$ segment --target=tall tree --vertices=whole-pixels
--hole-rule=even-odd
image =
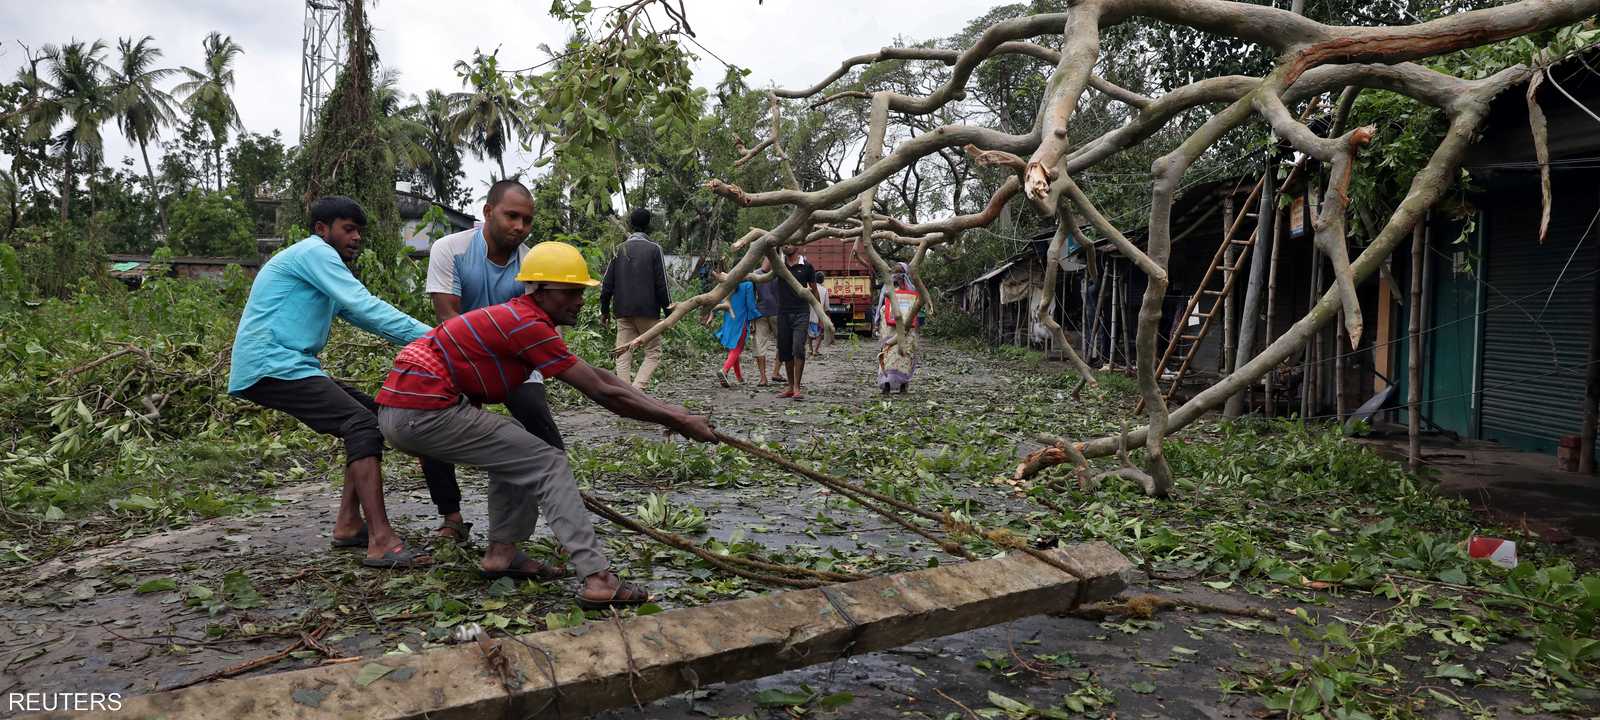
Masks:
[[[312,136],[304,143],[291,195],[306,205],[322,196],[335,194],[352,197],[363,205],[369,216],[369,223],[362,240],[380,257],[387,258],[399,249],[399,216],[394,189],[397,165],[394,152],[385,141],[379,93],[375,87],[378,59],[365,14],[365,1],[354,0],[347,5],[346,26],[348,56],[334,88],[323,105]]]
[[[243,126],[231,94],[235,82],[234,61],[245,51],[229,37],[213,30],[203,41],[205,56],[201,69],[183,67],[182,71],[189,79],[175,88],[175,92],[182,95],[185,108],[192,115],[205,122],[212,134],[217,191],[223,190],[223,178],[221,153],[230,129],[242,131]]]
[[[461,183],[462,163],[460,147],[452,130],[452,121],[448,96],[438,90],[429,90],[422,98],[413,97],[413,103],[403,111],[420,129],[420,136],[416,139],[427,155],[413,170],[413,174],[427,185],[433,200],[444,205],[455,207],[463,202],[465,193]]]
[[[397,174],[405,174],[428,162],[428,152],[421,142],[426,129],[413,118],[405,104],[406,98],[398,86],[399,72],[393,69],[384,69],[374,84],[372,98],[373,112],[379,137]]]
[[[103,151],[102,125],[114,116],[113,89],[107,82],[108,70],[104,61],[105,43],[99,40],[89,43],[74,40],[61,47],[47,46],[42,50],[45,60],[42,74],[35,75],[32,80],[38,83],[39,96],[29,112],[29,139],[35,141],[48,139],[57,148],[62,162],[60,216],[63,221],[68,217],[78,170],[85,166],[91,169],[99,164]]]
[[[117,121],[124,137],[138,145],[146,172],[151,198],[157,207],[163,230],[167,227],[166,213],[147,151],[148,144],[157,138],[162,127],[171,124],[174,117],[173,100],[169,94],[156,87],[156,83],[178,71],[174,69],[154,67],[163,52],[152,45],[153,37],[146,36],[135,42],[130,38],[119,39],[119,61],[114,76]]]
[[[531,124],[521,108],[513,88],[498,69],[497,50],[487,56],[475,50],[472,61],[456,61],[455,68],[469,90],[450,95],[453,134],[481,157],[493,157],[497,163],[500,179],[507,176],[502,156],[517,138],[528,138],[531,134]]]

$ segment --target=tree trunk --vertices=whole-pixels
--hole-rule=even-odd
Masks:
[[[164,245],[166,241],[165,237],[168,231],[168,224],[166,210],[159,193],[158,187],[147,152],[147,143],[141,139],[140,144],[141,155],[146,168],[151,196],[157,208]]]
[[[503,161],[503,155],[497,154],[495,157],[499,171],[500,177],[496,180],[501,180],[506,179],[506,173]]]
[[[1420,364],[1421,350],[1422,297],[1423,265],[1425,261],[1424,247],[1426,239],[1423,223],[1418,223],[1413,230],[1409,320],[1408,406],[1408,458],[1410,470],[1414,472],[1421,467],[1420,428],[1421,372]]]
[[[75,186],[72,159],[72,146],[69,142],[63,150],[63,179],[61,188],[60,211],[60,220],[64,222],[69,218],[72,191]]]
[[[214,157],[216,165],[217,192],[223,192],[223,169],[221,159],[221,152],[223,141],[219,135],[214,145]]]

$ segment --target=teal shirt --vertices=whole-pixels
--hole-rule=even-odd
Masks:
[[[427,333],[431,328],[372,295],[351,273],[335,249],[320,238],[314,235],[280,252],[263,265],[255,279],[235,335],[228,392],[235,395],[265,378],[292,380],[324,375],[318,355],[325,346],[334,316],[401,346]]]

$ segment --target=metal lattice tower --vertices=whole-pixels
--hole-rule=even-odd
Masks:
[[[306,0],[302,61],[302,75],[300,95],[300,139],[303,143],[311,134],[323,102],[332,92],[344,60],[343,0]]]

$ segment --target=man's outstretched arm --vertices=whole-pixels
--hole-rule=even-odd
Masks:
[[[601,406],[618,415],[632,419],[659,424],[690,438],[704,442],[716,442],[715,433],[707,418],[690,414],[686,409],[654,399],[607,371],[592,366],[580,359],[572,367],[559,374],[556,378],[570,385]]]

